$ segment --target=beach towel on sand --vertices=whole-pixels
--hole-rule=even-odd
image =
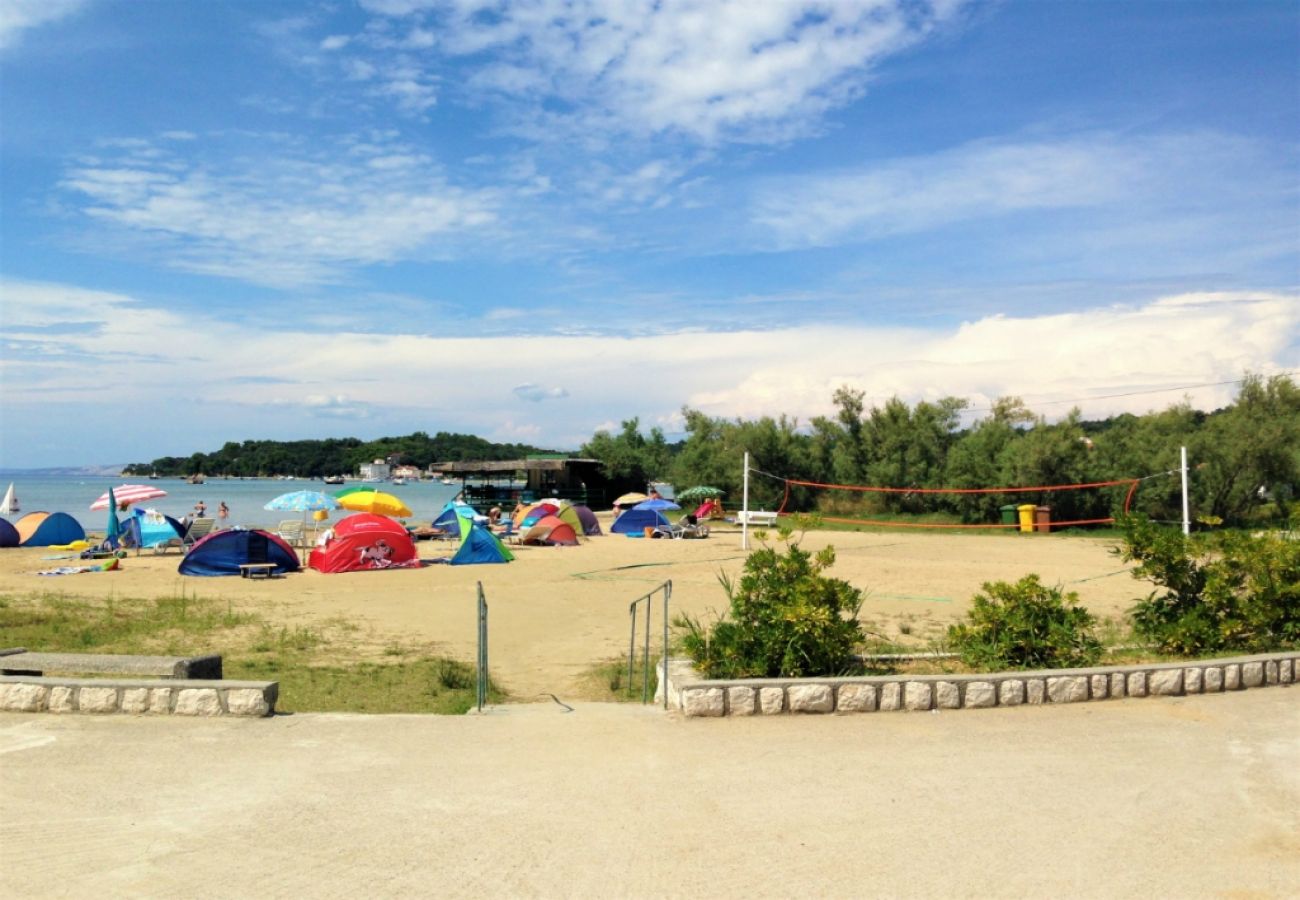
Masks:
[[[53,569],[38,572],[39,575],[58,575],[77,574],[89,572],[101,572],[119,569],[120,559],[114,558],[96,565],[76,566],[64,566]]]

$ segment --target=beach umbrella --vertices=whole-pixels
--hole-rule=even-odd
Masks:
[[[647,500],[648,496],[645,493],[631,492],[622,495],[613,501],[613,506],[630,506]]]
[[[264,509],[297,512],[301,512],[304,531],[305,530],[307,512],[317,513],[339,508],[343,505],[339,499],[317,491],[299,490],[278,496],[265,505]],[[320,520],[316,518],[313,533],[313,542],[316,529]]]
[[[676,494],[675,499],[684,503],[688,503],[711,498],[717,498],[723,496],[726,492],[721,489],[711,486],[701,485],[689,488]]]
[[[347,487],[333,493],[333,496],[340,498],[354,493],[363,492],[372,492],[376,489],[371,485],[363,484]]]
[[[167,492],[151,485],[123,484],[100,496],[89,508],[93,511],[107,508],[111,501],[117,505],[129,505],[166,496]]]
[[[353,511],[366,512],[398,518],[412,515],[412,511],[397,497],[389,493],[377,491],[361,491],[348,494],[337,499],[342,507]]]
[[[652,510],[656,511],[673,510],[679,510],[681,507],[675,502],[662,498],[645,499],[631,508],[638,510]]]
[[[112,542],[108,546],[115,546],[121,529],[117,514],[117,504],[114,497],[114,492],[111,487],[108,493],[108,501],[107,505],[108,513],[108,517],[106,531],[106,542]]]

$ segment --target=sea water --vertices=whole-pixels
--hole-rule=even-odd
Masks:
[[[361,482],[349,482],[346,486],[328,485],[318,480],[210,478],[203,484],[190,484],[179,478],[144,479],[87,475],[59,475],[28,473],[13,470],[0,473],[0,496],[12,482],[21,511],[6,517],[12,523],[31,511],[67,512],[89,531],[102,531],[107,526],[107,510],[90,511],[88,507],[107,491],[125,483],[146,484],[166,492],[166,496],[135,505],[176,517],[193,516],[196,504],[201,500],[206,506],[206,516],[217,520],[219,527],[273,527],[283,520],[302,518],[304,514],[265,509],[265,505],[280,495],[302,490],[319,491],[328,495],[345,487],[359,486]],[[364,485],[395,495],[413,511],[407,523],[429,522],[461,491],[461,485],[422,481],[398,485],[383,483]],[[350,511],[330,510],[328,522],[336,522]],[[229,509],[229,517],[223,521],[218,518],[219,505],[224,501]],[[306,522],[313,523],[309,512]]]

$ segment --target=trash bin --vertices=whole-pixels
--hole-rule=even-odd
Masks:
[[[1034,514],[1034,532],[1049,533],[1051,529],[1051,508],[1047,506],[1036,506]]]
[[[1033,504],[1025,504],[1017,506],[1020,533],[1032,533],[1034,526],[1034,512],[1036,508]]]
[[[1016,505],[1011,504],[1000,506],[1000,518],[1001,524],[1015,526],[1017,523]]]

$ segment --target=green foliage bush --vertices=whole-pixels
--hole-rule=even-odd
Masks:
[[[686,615],[679,616],[674,624],[683,629],[682,646],[708,678],[830,676],[856,673],[860,666],[854,654],[864,635],[856,617],[862,602],[861,592],[846,582],[821,574],[835,562],[834,550],[829,546],[814,556],[792,543],[784,554],[769,546],[750,553],[737,584],[721,579],[731,601],[728,613],[709,628]]]
[[[982,670],[1067,668],[1093,665],[1100,657],[1103,645],[1092,632],[1097,620],[1085,609],[1077,604],[1077,593],[1063,594],[1060,587],[1045,587],[1036,575],[1030,573],[1014,584],[1003,582],[984,583],[982,594],[976,594],[966,621],[949,627],[948,641],[967,664]]]
[[[1270,533],[1255,535],[1234,531],[1184,536],[1180,530],[1157,525],[1139,516],[1125,521],[1123,542],[1114,552],[1126,561],[1137,561],[1133,575],[1162,587],[1136,603],[1130,614],[1136,634],[1168,653],[1191,655],[1229,651],[1262,652],[1300,644],[1300,542]]]

